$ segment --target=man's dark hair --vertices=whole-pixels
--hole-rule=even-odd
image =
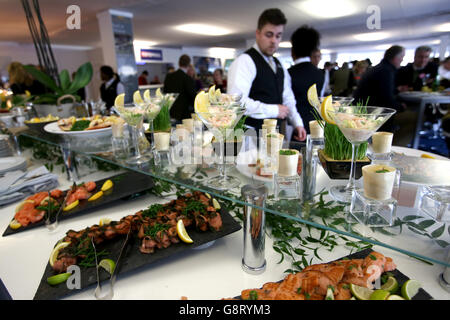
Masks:
[[[306,25],[303,25],[294,32],[291,37],[292,51],[293,55],[297,58],[306,57],[310,57],[314,51],[319,49],[320,43],[320,33],[315,29]]]
[[[285,25],[287,24],[287,20],[284,14],[280,9],[276,8],[272,8],[270,9],[266,9],[260,16],[258,20],[258,24],[257,26],[258,30],[260,30],[267,24],[271,24],[276,26],[281,25]]]
[[[385,51],[384,58],[385,59],[389,61],[396,57],[399,54],[404,51],[404,48],[402,46],[396,45],[394,45],[390,47],[390,48]]]
[[[415,49],[415,55],[419,52],[430,52],[430,53],[432,52],[432,48],[428,46],[423,45],[425,46],[420,46]]]
[[[110,80],[115,74],[113,70],[112,67],[105,65],[103,66],[101,66],[100,71],[102,73],[108,77]]]
[[[330,62],[325,62],[324,66],[325,68],[328,67],[332,66]]]
[[[217,68],[216,70],[215,68],[215,71],[219,71],[222,76],[223,76],[223,70],[221,68]]]
[[[142,73],[142,74],[147,75],[148,75],[148,71],[146,70],[145,69]]]
[[[179,66],[182,67],[188,67],[191,61],[191,59],[188,55],[184,54],[180,56],[179,61]]]

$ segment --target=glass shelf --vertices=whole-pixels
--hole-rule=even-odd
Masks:
[[[265,183],[269,189],[269,195],[264,211],[317,228],[327,230],[339,234],[343,237],[349,237],[382,246],[420,259],[450,267],[450,263],[447,259],[450,248],[450,223],[437,222],[417,209],[418,185],[401,183],[400,192],[405,199],[400,201],[394,226],[386,227],[370,228],[352,221],[348,212],[349,207],[336,203],[326,194],[320,193],[327,190],[332,186],[342,184],[342,180],[331,180],[319,165],[316,174],[315,188],[316,196],[311,201],[291,200],[276,200],[273,196],[273,183],[268,179],[262,179],[246,172],[234,165],[227,166],[228,174],[240,179],[241,183],[238,187],[224,191],[215,190],[208,187],[208,178],[217,174],[217,169],[213,167],[204,165],[177,165],[156,166],[151,162],[145,165],[137,166],[132,166],[122,161],[115,160],[111,152],[91,153],[83,144],[75,145],[64,138],[60,135],[46,134],[31,130],[27,130],[20,135],[55,146],[61,147],[63,152],[74,152],[118,166],[124,169],[139,172],[170,183],[176,184],[188,189],[206,192],[220,199],[228,200],[241,205],[249,205],[259,209],[263,209],[257,206],[246,203],[241,196],[241,187],[247,184]],[[304,152],[303,143],[291,143],[290,148],[295,148]],[[341,206],[331,210],[322,209],[333,204]]]

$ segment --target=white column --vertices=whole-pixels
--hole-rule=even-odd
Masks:
[[[447,49],[450,45],[450,37],[449,35],[445,35],[440,37],[439,53],[439,57],[440,61],[443,61],[445,58],[445,54],[447,50]]]

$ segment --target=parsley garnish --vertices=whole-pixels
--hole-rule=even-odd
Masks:
[[[376,260],[378,259],[373,255],[371,253],[369,256],[370,259],[375,261]]]
[[[154,204],[150,206],[147,209],[143,210],[142,215],[145,217],[152,218],[156,218],[158,212],[160,212],[164,207],[164,205],[160,204]]]
[[[255,290],[251,290],[249,293],[249,300],[258,300],[258,295],[256,291]]]
[[[171,226],[167,224],[163,224],[157,223],[150,227],[148,227],[145,231],[145,235],[151,237],[149,238],[155,239],[158,232],[168,230],[170,227]]]

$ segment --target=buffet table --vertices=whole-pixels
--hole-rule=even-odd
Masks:
[[[243,252],[243,233],[241,229],[202,248],[193,249],[127,273],[119,274],[115,286],[113,299],[170,299],[177,300],[184,297],[192,300],[229,298],[238,296],[243,289],[262,287],[263,283],[281,280],[286,276],[285,270],[291,268],[291,260],[285,259],[280,263],[280,256],[272,247],[274,239],[266,235],[265,255],[267,262],[267,270],[259,275],[251,275],[243,271],[241,264]],[[62,221],[54,232],[50,232],[44,227],[34,229],[0,238],[0,254],[3,258],[3,262],[0,266],[0,277],[13,299],[33,299],[40,282],[50,254],[56,242],[62,238],[69,229],[79,230],[98,223],[100,218],[106,217],[115,220],[148,207],[151,203],[164,203],[175,197],[161,198],[148,194],[132,200],[120,200],[85,215]],[[399,270],[411,278],[421,282],[424,289],[436,299],[450,299],[450,294],[440,287],[437,276],[444,270],[442,252],[427,257],[437,259],[439,263],[425,263],[398,250],[404,248],[408,254],[409,247],[396,244],[394,238],[390,240],[383,239],[383,246],[375,245],[373,249],[393,258]],[[344,246],[336,246],[331,252],[324,249],[311,254],[306,258],[314,263],[328,262],[348,255],[352,250]],[[342,184],[343,181],[329,179],[321,167],[318,171],[316,190],[336,184]],[[15,203],[0,209],[0,225],[6,228],[14,214]],[[94,285],[65,298],[69,299],[94,299]],[[95,180],[118,174],[118,172],[99,172],[81,177],[82,181]],[[67,179],[67,174],[59,172],[60,189],[68,189],[73,182]],[[42,161],[32,159],[29,152],[25,152],[30,160],[31,167],[42,165]],[[430,250],[438,250],[431,243],[423,245]],[[242,181],[248,183],[253,181],[241,174]],[[418,244],[422,239],[409,238]],[[302,217],[299,221],[309,222],[306,218]],[[119,172],[126,172],[127,168],[121,168]],[[406,240],[400,237],[399,242]],[[232,171],[236,176],[240,173]],[[392,245],[395,250],[388,249]],[[319,255],[322,260],[316,259]]]

